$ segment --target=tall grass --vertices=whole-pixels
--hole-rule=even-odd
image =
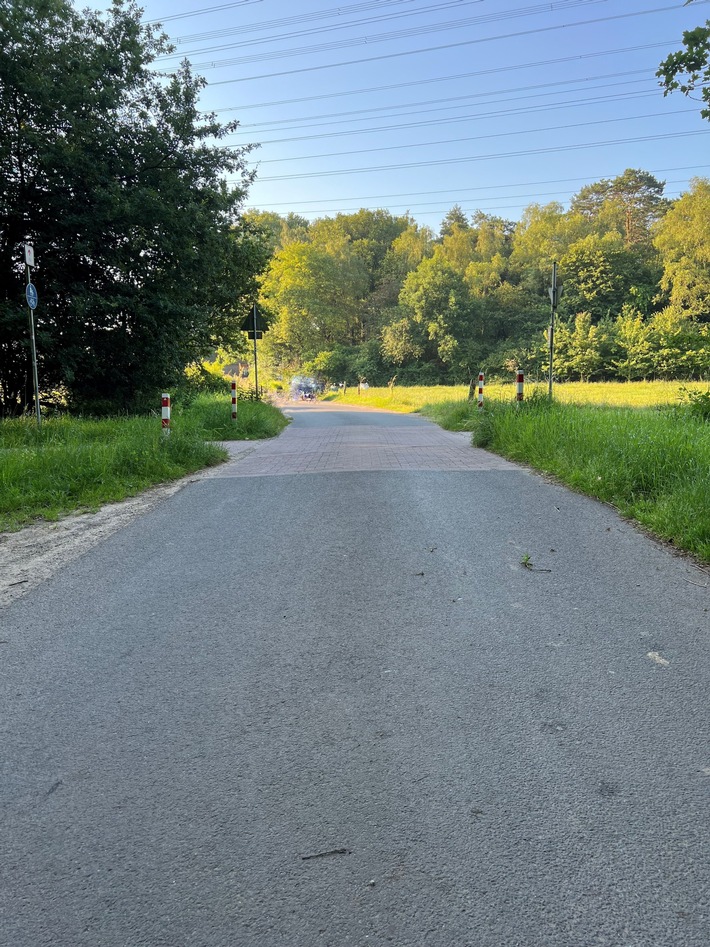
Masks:
[[[174,422],[181,430],[188,431],[207,440],[215,441],[264,439],[278,435],[288,423],[282,412],[267,402],[239,398],[236,422],[231,420],[231,394],[215,394],[200,394],[184,408],[178,408],[174,413]]]
[[[277,434],[288,422],[275,407],[261,403],[239,403],[239,424],[231,422],[230,396],[199,395],[189,407],[174,411],[170,436],[163,436],[159,417],[130,417],[96,420],[64,417],[43,420],[41,428],[31,419],[0,422],[0,530],[13,529],[38,519],[53,520],[76,510],[93,510],[105,503],[124,499],[159,483],[174,480],[199,469],[219,463],[228,457],[226,450],[210,441],[267,437]]]
[[[471,417],[474,443],[552,475],[577,490],[607,502],[667,540],[710,562],[710,425],[687,408],[639,411],[627,408],[598,408],[550,403],[542,397],[520,405],[494,403]]]

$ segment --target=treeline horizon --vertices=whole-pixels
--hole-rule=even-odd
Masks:
[[[554,376],[559,380],[705,379],[710,377],[710,180],[697,177],[677,200],[664,197],[665,183],[646,171],[629,168],[620,175],[587,185],[572,196],[567,211],[560,202],[530,203],[517,223],[479,210],[468,217],[457,204],[447,213],[437,234],[408,216],[367,209],[316,219],[251,210],[244,217],[267,234],[273,256],[261,278],[260,304],[271,322],[263,347],[275,373],[306,372],[331,382],[384,384],[396,375],[398,384],[466,383],[482,369],[490,377],[506,378],[519,367],[534,378],[547,372],[552,266],[557,262],[560,293],[555,329]]]
[[[140,10],[128,0],[115,0],[108,11],[77,10],[69,0],[15,0],[0,7],[0,28],[7,50],[0,66],[0,419],[23,415],[32,404],[34,391],[25,288],[24,244],[34,245],[39,303],[35,312],[40,397],[45,407],[97,414],[150,411],[160,391],[207,386],[206,358],[215,366],[236,362],[249,352],[243,323],[257,296],[270,326],[260,347],[273,374],[317,373],[325,381],[414,384],[466,382],[483,370],[493,379],[521,368],[534,378],[545,370],[552,262],[557,262],[563,291],[558,312],[554,369],[557,379],[708,379],[710,371],[710,181],[696,178],[680,198],[668,200],[661,180],[637,168],[580,188],[568,205],[532,203],[517,223],[480,211],[468,216],[455,204],[436,233],[406,215],[367,209],[310,222],[299,216],[244,210],[256,172],[247,163],[250,146],[234,147],[227,140],[239,122],[221,123],[198,105],[205,82],[184,62],[167,76],[158,61],[171,47],[159,24],[142,22]],[[710,118],[710,27],[683,36],[687,51],[671,55],[657,73],[667,92],[701,90],[703,117]]]

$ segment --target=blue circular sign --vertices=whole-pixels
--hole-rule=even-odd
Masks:
[[[26,296],[27,302],[29,307],[33,310],[37,307],[38,303],[38,294],[36,288],[32,283],[28,283],[26,287]]]

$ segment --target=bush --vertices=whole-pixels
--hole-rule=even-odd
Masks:
[[[684,387],[680,388],[681,396],[681,403],[691,416],[699,420],[707,422],[710,421],[710,389],[703,391],[692,391]]]

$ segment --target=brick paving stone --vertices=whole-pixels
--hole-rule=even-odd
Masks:
[[[243,442],[223,442],[233,456],[227,463],[209,472],[206,476],[225,478],[322,473],[402,470],[411,471],[453,471],[520,470],[516,466],[493,454],[471,446],[469,435],[445,431],[423,421],[421,426],[406,426],[385,427],[374,425],[338,425],[324,430],[290,427],[274,440],[247,445]]]

